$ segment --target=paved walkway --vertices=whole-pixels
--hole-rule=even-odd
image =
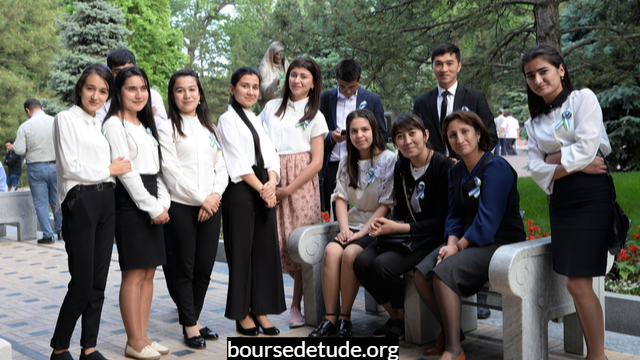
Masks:
[[[0,238],[0,336],[12,343],[14,360],[31,359],[48,359],[51,352],[49,344],[69,277],[63,241],[52,245],[38,245],[35,241],[17,242],[10,231],[6,238]],[[224,318],[228,276],[226,264],[217,264],[212,275],[212,279],[201,320],[202,324],[211,326],[222,336],[219,341],[208,342],[207,350],[196,351],[188,349],[183,343],[176,309],[168,295],[161,269],[156,273],[154,299],[149,327],[149,337],[171,348],[171,353],[162,358],[166,360],[181,358],[189,360],[226,358],[226,338],[236,336],[234,322]],[[110,359],[124,359],[123,353],[126,337],[118,307],[118,291],[120,280],[117,252],[114,252],[110,269],[98,343],[98,349]],[[502,327],[480,323],[478,330],[469,333],[463,347],[469,359],[502,359]],[[364,312],[364,302],[361,298],[356,301],[353,312],[354,332],[357,336],[367,336],[387,320],[383,314],[369,314]],[[288,312],[271,318],[272,322],[282,330],[281,336],[306,336],[313,328],[307,327],[292,330],[287,327]],[[564,354],[562,340],[549,338],[550,359],[580,359],[580,357]],[[401,342],[401,359],[421,359],[424,347]],[[635,359],[640,360],[640,356],[607,350],[609,360]],[[79,324],[72,340],[71,351],[77,360],[79,351]],[[285,288],[288,304],[291,299],[292,289],[289,282]]]

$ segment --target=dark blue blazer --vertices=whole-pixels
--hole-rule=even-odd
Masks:
[[[494,119],[493,115],[489,107],[485,94],[478,90],[467,88],[458,83],[454,99],[453,111],[460,110],[463,106],[467,107],[469,111],[475,112],[483,122],[489,132],[491,139],[491,148],[494,148],[498,141]],[[417,97],[414,104],[413,113],[421,118],[425,127],[430,132],[429,140],[434,150],[445,154],[445,147],[443,141],[441,125],[439,120],[437,107],[438,87]]]
[[[325,91],[321,95],[321,105],[320,109],[326,120],[329,130],[329,134],[325,137],[324,146],[324,154],[323,165],[321,173],[321,181],[323,180],[326,167],[329,161],[331,153],[335,144],[331,139],[331,132],[337,128],[336,112],[338,93],[338,87]],[[384,113],[384,109],[379,95],[363,88],[359,87],[357,92],[356,107],[358,108],[363,101],[367,101],[365,108],[373,112],[378,122],[382,136],[386,141],[388,138]]]

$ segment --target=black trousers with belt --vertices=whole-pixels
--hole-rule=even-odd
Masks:
[[[220,209],[206,221],[198,222],[198,214],[201,206],[190,206],[172,202],[169,211],[170,221],[165,225],[168,231],[174,258],[174,288],[179,315],[179,323],[184,326],[192,326],[196,325],[202,310],[216,256],[219,241],[221,214]]]
[[[267,208],[257,192],[243,181],[236,184],[230,182],[226,190],[222,201],[224,241],[225,251],[229,268],[229,282],[225,315],[229,319],[242,320],[250,313],[255,315],[280,314],[286,310],[284,295],[283,278],[280,257],[275,208]]]
[[[58,350],[68,349],[77,320],[82,316],[82,325],[80,345],[84,348],[96,347],[107,277],[114,243],[115,221],[115,206],[113,185],[109,183],[99,187],[94,186],[85,188],[77,186],[70,190],[61,206],[63,214],[62,231],[68,256],[68,265],[71,278],[68,289],[62,304],[50,346]]]
[[[432,241],[424,246],[409,253],[401,253],[393,251],[380,252],[378,249],[378,241],[376,240],[362,251],[356,258],[353,265],[356,276],[362,285],[374,298],[378,304],[391,303],[392,308],[397,309],[404,309],[404,282],[402,276],[406,272],[411,270],[419,263],[434,249],[442,243]]]

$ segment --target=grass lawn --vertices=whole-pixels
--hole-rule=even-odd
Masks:
[[[520,177],[518,180],[518,188],[520,196],[520,210],[525,211],[524,221],[530,219],[534,220],[534,225],[538,225],[543,233],[550,231],[549,222],[549,216],[545,193],[537,185],[531,177]],[[619,204],[631,220],[632,224],[630,231],[630,238],[633,239],[633,232],[638,233],[638,225],[640,225],[640,172],[629,172],[625,173],[613,173],[614,181],[616,186],[617,198]],[[525,223],[525,229],[527,228]]]

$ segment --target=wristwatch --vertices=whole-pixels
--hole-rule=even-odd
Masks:
[[[462,247],[462,246],[459,241],[457,244],[456,242],[456,246],[458,250],[458,252],[460,252],[466,249],[467,248]]]

